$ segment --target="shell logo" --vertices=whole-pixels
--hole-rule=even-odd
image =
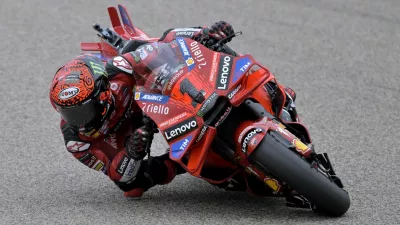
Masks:
[[[68,87],[70,88],[66,88],[60,91],[59,95],[58,93],[58,98],[61,100],[66,100],[71,98],[77,95],[79,92],[80,91],[79,88],[75,87]]]
[[[187,66],[192,66],[190,65],[194,64],[194,62],[193,57],[192,59],[191,57],[187,59],[186,62]]]
[[[279,191],[280,187],[281,187],[278,181],[274,179],[266,178],[264,180],[265,184],[267,184],[271,189],[275,191]]]
[[[139,100],[140,98],[140,92],[136,92],[134,98],[135,100]]]
[[[304,153],[308,151],[309,148],[302,142],[300,140],[296,139],[293,140],[293,145],[295,146],[296,150],[300,151]]]

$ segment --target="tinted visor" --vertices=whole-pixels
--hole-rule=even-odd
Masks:
[[[105,105],[104,104],[100,104],[96,99],[89,99],[89,100],[77,106],[66,108],[57,107],[63,119],[69,124],[76,126],[82,126],[90,123],[93,121],[97,120],[101,120],[101,114],[104,110]]]

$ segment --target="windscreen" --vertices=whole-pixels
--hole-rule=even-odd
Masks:
[[[179,71],[183,69],[186,65],[181,50],[176,43],[176,41],[173,41],[169,43],[156,42],[142,45],[134,52],[133,56],[138,64],[133,68],[137,74],[135,77],[137,84],[143,86],[146,92],[153,93],[158,93],[163,94],[167,86],[169,80]]]

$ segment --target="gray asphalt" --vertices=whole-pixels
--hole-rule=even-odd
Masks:
[[[97,41],[96,35],[90,26],[94,21],[106,26],[110,25],[106,8],[117,2],[101,0],[60,1],[2,0],[0,5],[0,144],[1,169],[0,176],[0,224],[400,224],[399,153],[400,108],[399,104],[400,84],[399,68],[400,58],[400,2],[396,0],[321,0],[256,0],[150,1],[121,1],[126,5],[135,24],[153,36],[160,36],[167,28],[211,24],[222,19],[231,22],[237,31],[242,30],[244,34],[234,39],[230,45],[238,51],[251,54],[270,68],[280,81],[298,91],[297,108],[304,123],[308,126],[317,149],[328,153],[352,200],[352,207],[343,217],[334,219],[316,216],[308,211],[285,208],[283,200],[250,197],[245,194],[225,192],[187,175],[177,177],[170,185],[155,187],[138,200],[127,200],[106,176],[88,169],[77,161],[65,150],[58,126],[60,118],[51,107],[48,98],[49,85],[57,68],[80,52],[79,41]],[[152,150],[160,154],[167,144],[158,137]]]

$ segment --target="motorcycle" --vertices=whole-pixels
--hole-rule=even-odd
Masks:
[[[290,107],[294,102],[268,69],[257,61],[250,55],[231,55],[225,39],[217,42],[207,49],[203,44],[188,38],[180,37],[169,43],[159,42],[157,38],[151,38],[141,30],[133,25],[125,7],[119,4],[117,9],[109,6],[108,11],[113,29],[103,29],[97,23],[93,26],[100,38],[100,43],[81,43],[81,49],[85,52],[92,52],[104,61],[124,52],[133,51],[138,58],[138,62],[144,58],[143,48],[157,52],[155,60],[166,66],[174,65],[171,73],[160,73],[160,66],[156,67],[151,63],[143,63],[148,73],[135,77],[137,84],[134,91],[134,99],[146,116],[148,125],[156,127],[170,147],[169,155],[172,160],[178,163],[191,175],[203,179],[212,184],[221,185],[240,183],[245,191],[253,192],[249,184],[251,179],[255,179],[261,194],[285,197],[292,200],[287,206],[307,208],[332,216],[342,216],[350,206],[350,198],[333,168],[327,153],[317,154],[307,129],[300,121],[294,109]],[[135,46],[126,49],[126,40],[134,40]],[[239,183],[237,177],[244,178]],[[233,38],[236,34],[227,38]]]

